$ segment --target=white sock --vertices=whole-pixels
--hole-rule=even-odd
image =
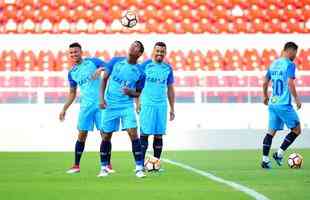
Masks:
[[[282,158],[284,153],[284,149],[283,151],[280,147],[277,152],[278,157],[281,157]]]
[[[136,165],[136,171],[140,171],[143,170],[143,166],[141,165]]]
[[[270,160],[268,156],[263,156],[263,162],[269,162]]]

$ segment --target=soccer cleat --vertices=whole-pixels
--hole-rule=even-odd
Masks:
[[[282,166],[283,164],[283,157],[279,157],[277,153],[278,152],[274,152],[272,157],[273,157],[276,162],[279,166]]]
[[[144,178],[146,176],[143,171],[144,170],[137,170],[136,173],[136,177],[140,178]]]
[[[108,172],[109,173],[115,173],[115,170],[112,169],[112,165],[110,163],[106,168],[106,169]]]
[[[74,166],[70,168],[70,169],[65,172],[68,174],[72,174],[81,172],[80,171],[80,169],[79,165],[74,165]]]
[[[262,168],[267,169],[271,169],[272,168],[270,160],[269,162],[266,162],[262,161],[261,166]]]
[[[101,169],[98,175],[96,176],[99,177],[104,177],[109,175],[109,173],[107,169],[108,168],[101,168]]]

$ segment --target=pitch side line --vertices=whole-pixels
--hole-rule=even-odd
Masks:
[[[214,181],[225,184],[229,186],[250,196],[257,200],[271,200],[265,196],[264,195],[259,193],[252,189],[237,183],[223,179],[212,174],[198,169],[192,167],[188,165],[183,164],[178,162],[167,159],[161,159],[165,162],[170,164],[175,165],[184,169],[194,172],[198,174],[206,177]]]

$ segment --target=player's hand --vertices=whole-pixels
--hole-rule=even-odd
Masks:
[[[103,101],[100,101],[99,105],[100,109],[105,109],[107,105],[105,101],[106,100],[101,100]]]
[[[59,115],[59,119],[60,121],[64,121],[65,119],[66,112],[63,110],[62,110]]]
[[[96,80],[99,76],[100,78],[101,73],[103,70],[103,68],[98,68],[92,76],[91,78],[94,80]]]
[[[269,99],[269,97],[264,97],[263,102],[265,105],[268,105]]]
[[[302,104],[300,100],[301,99],[295,99],[295,102],[298,110],[301,108]]]
[[[124,94],[130,96],[131,96],[131,89],[127,87],[123,87],[122,89]]]
[[[170,111],[170,116],[169,120],[172,121],[175,119],[175,115],[174,111]]]

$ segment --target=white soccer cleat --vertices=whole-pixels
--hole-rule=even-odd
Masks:
[[[144,170],[137,170],[136,173],[136,177],[141,178],[147,177],[146,176],[143,171]]]
[[[65,172],[68,174],[72,174],[81,172],[80,171],[80,167],[76,165],[74,165],[74,166],[70,168],[70,169]]]
[[[97,176],[98,177],[104,177],[109,175],[108,169],[107,171],[106,168],[102,168]]]
[[[112,169],[112,165],[111,164],[106,167],[106,171],[108,171],[108,173],[115,173],[115,170]]]

